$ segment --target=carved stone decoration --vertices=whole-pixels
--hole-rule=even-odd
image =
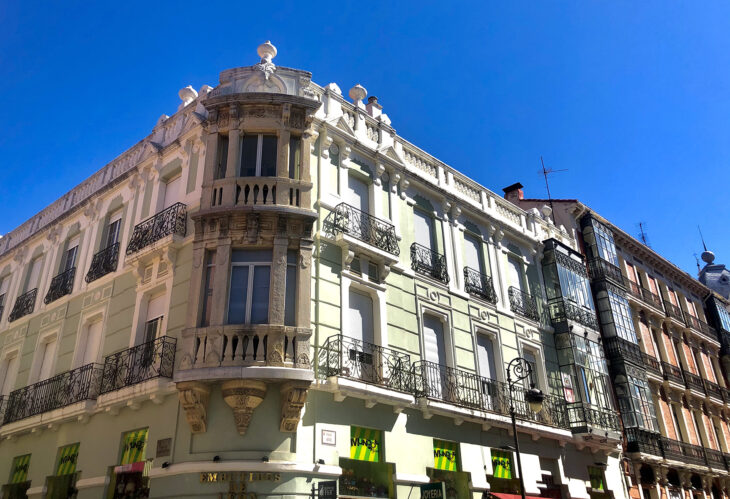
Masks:
[[[281,417],[280,432],[295,432],[301,417],[301,412],[306,401],[309,383],[293,382],[283,384],[280,391],[282,404],[281,413]]]
[[[260,45],[257,50],[259,57],[261,57],[261,61],[253,67],[258,70],[262,71],[265,75],[267,81],[277,68],[271,60],[277,55],[277,48],[269,41],[267,41]]]
[[[222,384],[222,395],[225,401],[233,410],[235,424],[240,435],[245,435],[252,418],[254,410],[262,402],[266,395],[267,387],[266,383],[255,380],[236,379],[227,381]]]
[[[205,433],[207,429],[207,409],[210,392],[209,386],[203,383],[196,381],[189,381],[177,383],[178,394],[180,403],[186,415],[186,418],[193,434],[200,433]]]

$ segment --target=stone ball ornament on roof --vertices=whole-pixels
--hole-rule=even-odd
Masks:
[[[181,89],[178,94],[182,101],[182,105],[185,106],[189,104],[198,97],[197,91],[190,85],[189,85]]]
[[[361,103],[367,95],[367,91],[364,87],[359,84],[357,84],[350,89],[348,94],[355,104]]]
[[[706,263],[708,264],[712,264],[715,260],[715,256],[713,252],[705,250],[701,255],[702,260]]]

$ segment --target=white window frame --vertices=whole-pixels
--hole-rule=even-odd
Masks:
[[[523,340],[519,340],[518,344],[520,356],[524,358],[524,354],[525,350],[529,351],[535,358],[536,362],[536,368],[537,372],[535,374],[536,384],[535,388],[547,393],[547,382],[546,363],[543,349],[539,344]]]
[[[228,277],[229,283],[226,304],[226,323],[228,323],[232,277],[234,267],[249,267],[246,291],[246,301],[244,319],[244,324],[251,325],[251,315],[253,300],[253,283],[255,267],[260,266],[265,266],[269,267],[269,276],[270,280],[273,270],[273,262],[264,260],[258,261],[254,260],[245,262],[234,262],[232,258]],[[269,303],[267,306],[269,317],[271,312],[270,304],[271,296],[271,288],[269,288]],[[273,247],[272,250],[272,260],[273,258]],[[263,250],[268,252],[268,248]],[[233,249],[231,256],[233,255]]]
[[[95,362],[99,363],[102,358],[106,328],[106,308],[84,312],[79,322],[79,326],[77,330],[72,366],[75,368],[82,367],[83,358],[80,354],[80,347],[82,342],[88,342],[88,329],[90,325],[98,322],[102,322],[102,327],[100,340]]]
[[[430,315],[441,321],[444,333],[444,347],[446,358],[446,367],[452,368],[456,368],[456,362],[455,347],[453,339],[452,324],[450,311],[446,311],[427,304],[421,304],[419,308],[418,324],[420,351],[420,355],[423,360],[426,360],[425,355],[425,343],[424,320],[424,315]]]
[[[20,369],[20,363],[21,347],[18,345],[3,352],[0,362],[0,366],[2,366],[2,372],[0,372],[0,396],[7,396],[12,390],[17,380],[17,376]],[[13,358],[17,359],[17,363],[13,372],[10,372],[10,363]],[[8,379],[11,379],[10,387],[7,393],[3,393],[2,391]]]
[[[105,246],[99,250],[107,249],[111,244],[109,242],[109,236],[112,232],[110,230],[113,224],[118,222],[118,226],[116,234],[116,243],[120,243],[122,234],[122,225],[123,209],[121,208],[114,211],[109,217],[108,222],[106,228],[106,240],[101,243]]]
[[[34,351],[34,355],[31,372],[29,378],[29,385],[41,381],[40,376],[45,349],[40,347],[43,345],[55,341],[54,351],[51,356],[50,372],[54,373],[57,361],[59,344],[61,339],[60,334],[60,330],[56,329],[40,334]],[[53,377],[55,375],[51,374],[49,378]]]
[[[478,336],[487,336],[493,344],[494,361],[496,371],[494,380],[500,382],[504,382],[505,373],[504,372],[504,363],[502,353],[502,347],[501,336],[498,331],[483,324],[476,324],[473,328],[473,347],[476,369],[477,374],[482,377],[486,377],[481,371],[477,352],[478,346]]]

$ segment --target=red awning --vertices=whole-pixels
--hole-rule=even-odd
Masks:
[[[498,493],[490,492],[490,495],[495,497],[499,499],[521,499],[521,495],[512,494],[506,493]],[[546,498],[540,496],[536,496],[526,495],[525,498],[528,499],[544,499]]]

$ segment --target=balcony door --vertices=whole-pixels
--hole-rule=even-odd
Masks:
[[[464,241],[464,254],[466,266],[483,274],[484,274],[484,266],[482,262],[482,247],[481,243],[478,239],[470,234],[465,234]]]
[[[70,270],[76,266],[76,261],[78,252],[79,238],[80,237],[76,237],[68,243],[64,261],[64,265],[60,272],[65,272]]]
[[[521,291],[523,290],[522,268],[522,264],[514,258],[508,257],[508,279],[509,285]]]
[[[344,328],[345,332],[344,343],[342,351],[345,357],[342,361],[344,367],[348,368],[351,376],[375,383],[378,374],[376,353],[373,347],[374,341],[373,301],[369,295],[350,289],[349,294],[349,305],[348,322]]]
[[[425,360],[431,363],[426,370],[426,377],[425,381],[428,395],[437,398],[443,398],[448,395],[444,393],[445,387],[449,386],[447,370],[446,366],[447,362],[443,323],[436,317],[429,315],[424,315],[423,322],[424,346],[424,356]]]
[[[14,385],[18,367],[19,355],[7,356],[3,361],[0,373],[1,378],[0,381],[0,396],[7,396],[12,390]]]
[[[414,210],[414,224],[415,242],[432,250],[434,250],[434,226],[433,217],[419,210]]]
[[[181,178],[183,177],[179,175],[165,183],[163,209],[165,209],[171,206],[179,201],[181,196]]]
[[[479,369],[479,373],[482,378],[480,381],[480,389],[485,409],[498,410],[500,409],[494,405],[497,401],[497,375],[494,351],[494,342],[492,338],[480,333],[477,337],[477,358]]]
[[[84,333],[80,342],[79,349],[79,357],[78,366],[82,366],[93,363],[96,363],[98,359],[98,354],[101,342],[102,326],[102,321],[98,320],[89,324],[84,327]]]
[[[26,284],[24,292],[29,291],[38,287],[40,275],[42,261],[42,257],[36,257],[31,263],[30,269],[27,277]]]
[[[54,335],[54,337],[43,343],[39,346],[38,353],[40,361],[38,380],[41,381],[45,380],[51,377],[57,341]]]
[[[353,175],[348,175],[348,187],[346,196],[347,198],[347,203],[365,213],[370,213],[369,190],[369,184]]]

